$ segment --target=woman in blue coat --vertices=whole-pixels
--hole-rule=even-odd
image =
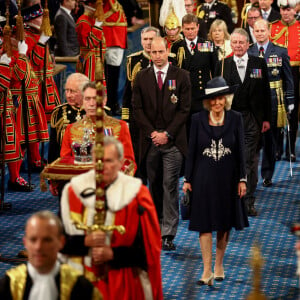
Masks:
[[[223,263],[223,259],[229,238],[229,234],[232,227],[239,230],[249,226],[246,212],[242,198],[246,192],[246,180],[244,146],[244,134],[242,117],[240,113],[230,110],[233,93],[233,88],[228,87],[225,80],[221,77],[215,77],[207,83],[207,87],[205,91],[204,110],[193,115],[189,143],[189,153],[186,161],[184,192],[191,191],[191,210],[189,230],[198,232],[204,267],[201,278],[197,283],[201,285],[212,285],[214,279],[220,281],[225,278]],[[216,257],[213,274],[212,269],[212,231],[217,231]]]

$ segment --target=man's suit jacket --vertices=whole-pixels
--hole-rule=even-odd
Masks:
[[[271,82],[283,80],[283,88],[286,106],[294,103],[294,86],[292,73],[291,69],[289,56],[286,48],[281,46],[276,45],[269,41],[264,57],[267,63],[268,71],[269,81]],[[277,112],[277,105],[278,103],[276,91],[275,89],[271,89],[272,105],[272,110]],[[248,49],[248,54],[254,56],[259,57],[259,52],[257,42]],[[273,62],[268,63],[269,58]]]
[[[281,17],[280,13],[273,8],[272,8],[270,13],[267,19],[268,22],[273,22],[281,19]]]
[[[80,50],[77,35],[75,28],[76,25],[73,17],[61,8],[60,7],[55,16],[54,21],[54,25],[56,37],[55,56],[74,56],[79,55]]]
[[[249,43],[250,45],[254,43],[254,42],[251,35],[249,26],[250,25],[246,24],[246,28],[245,29],[249,36]]]
[[[271,123],[271,100],[267,66],[265,60],[262,58],[251,56],[249,54],[249,58],[246,69],[245,77],[242,83],[235,63],[233,57],[229,57],[224,60],[224,67],[223,76],[229,86],[240,85],[235,93],[232,104],[232,109],[239,111],[238,106],[239,99],[247,100],[250,110],[255,117],[260,127],[263,121],[267,121]],[[216,75],[220,75],[222,67],[220,62],[217,66],[216,71]],[[254,75],[260,73],[259,77]]]
[[[140,160],[142,161],[152,143],[150,136],[152,132],[158,129],[155,125],[159,112],[161,110],[161,116],[165,126],[165,128],[160,128],[168,132],[174,144],[184,156],[187,152],[187,141],[185,124],[190,111],[191,97],[191,86],[188,72],[177,67],[169,65],[162,91],[163,95],[163,102],[160,110],[159,107],[160,103],[158,101],[157,93],[158,87],[153,67],[141,70],[136,77],[133,88],[133,102],[134,116],[137,123],[140,128]],[[175,90],[169,90],[169,80],[174,80],[172,85],[176,84]],[[173,94],[177,99],[173,98]]]

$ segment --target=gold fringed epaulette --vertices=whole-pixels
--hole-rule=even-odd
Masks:
[[[128,58],[132,57],[137,56],[143,53],[143,50],[140,51],[132,53],[126,57]]]
[[[202,4],[200,4],[197,8],[196,12],[196,16],[201,19],[204,17],[205,12],[203,11],[201,11],[202,8]],[[201,12],[200,14],[200,10]]]
[[[138,72],[142,69],[141,64],[141,62],[138,62],[133,68],[132,70],[131,61],[131,57],[130,57],[127,62],[127,77],[133,87],[133,83],[136,76]]]
[[[7,275],[10,279],[10,288],[12,296],[12,299],[18,300],[22,300],[24,295],[25,288],[27,275],[27,266],[24,264],[22,264],[17,267],[11,269],[6,272]]]
[[[179,47],[177,54],[177,58],[178,66],[180,69],[182,66],[183,59],[185,59],[185,51],[184,47]]]
[[[122,110],[121,119],[125,121],[128,121],[129,119],[129,108],[127,108],[123,107]]]

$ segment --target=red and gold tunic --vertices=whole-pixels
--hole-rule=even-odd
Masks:
[[[119,47],[123,49],[127,49],[127,22],[125,14],[123,9],[121,5],[115,0],[103,0],[103,6],[104,16],[105,20],[103,26],[103,31],[105,36],[106,42],[106,47]]]
[[[95,81],[96,65],[99,65],[100,57],[101,54],[101,60],[104,61],[104,57],[106,46],[105,40],[102,28],[95,26],[95,19],[93,16],[93,12],[85,12],[77,21],[76,26],[76,30],[80,47],[80,55],[79,62],[76,67],[76,71],[84,74],[89,77],[91,81]],[[100,47],[102,52],[100,54]]]
[[[288,24],[281,20],[271,24],[271,41],[276,44],[286,47],[288,51],[288,55],[290,56],[290,62],[291,66],[300,66],[300,22],[296,20],[289,24]]]
[[[123,145],[124,149],[124,163],[122,169],[125,173],[133,176],[136,170],[136,164],[132,144],[131,138],[128,126],[125,121],[119,120],[115,118],[105,115],[104,121],[105,133],[107,135],[111,135],[118,139]],[[84,118],[83,119],[67,126],[62,142],[60,156],[62,157],[69,156],[73,156],[73,154],[71,146],[73,142],[81,142],[83,138],[85,128],[91,129],[94,134],[92,134],[92,140],[94,140],[95,128],[95,124],[90,120],[92,119]]]
[[[55,107],[61,103],[58,90],[53,77],[54,66],[49,50],[49,48],[42,44],[38,43],[40,35],[35,29],[31,28],[26,28],[26,42],[28,46],[27,56],[29,57],[33,69],[38,79],[39,97],[42,103],[43,85],[42,84],[44,76],[44,64],[46,68],[45,70],[46,74],[45,79],[46,83],[46,87],[45,102],[42,104],[46,115],[47,121],[50,122],[52,112]],[[44,61],[46,56],[46,62]],[[44,54],[46,50],[46,55]]]
[[[15,114],[15,108],[13,104],[12,99],[11,91],[9,90],[11,78],[11,69],[8,65],[0,63],[0,108],[1,128],[3,128],[3,110],[4,106],[3,105],[4,101],[6,101],[6,111],[5,115],[6,129],[6,135],[4,151],[5,153],[5,161],[8,162],[17,161],[22,159],[21,149],[20,144],[20,136],[19,129],[16,125],[14,114]],[[1,155],[0,159],[2,159]]]
[[[38,83],[39,81],[34,72],[28,59],[24,56],[20,56],[16,53],[15,57],[18,57],[12,65],[12,73],[10,89],[15,103],[18,105],[16,115],[16,122],[20,130],[20,142],[25,144],[25,130],[23,122],[24,120],[24,113],[22,105],[23,98],[22,91],[22,80],[26,81],[25,82],[25,87],[27,103],[28,115],[28,124],[29,142],[48,141],[48,130],[46,118],[44,110],[40,101],[39,102],[38,87],[39,89]]]

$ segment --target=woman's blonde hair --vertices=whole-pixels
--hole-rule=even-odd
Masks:
[[[228,95],[224,95],[225,99],[225,110],[230,110],[231,108],[233,98],[234,94],[226,94]],[[206,110],[210,111],[211,110],[210,101],[211,100],[215,99],[216,98],[212,98],[210,99],[204,99],[203,102],[203,106]]]
[[[220,19],[217,19],[211,24],[210,29],[208,34],[208,38],[209,40],[213,40],[212,37],[212,33],[216,28],[216,27],[220,26],[224,33],[224,38],[225,40],[229,40],[230,38],[230,34],[228,32],[227,26],[225,22],[224,21]]]

